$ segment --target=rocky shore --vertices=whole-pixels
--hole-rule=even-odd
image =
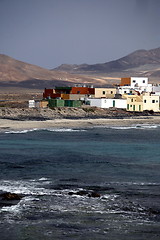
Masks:
[[[55,108],[51,109],[47,108],[43,109],[43,108],[32,109],[26,108],[0,108],[0,119],[4,119],[19,120],[23,121],[28,120],[42,121],[46,120],[63,119],[96,119],[100,118],[115,119],[132,118],[139,117],[144,117],[156,115],[160,116],[160,114],[154,114],[151,112],[136,113],[134,112],[128,112],[124,110],[118,109],[102,109],[95,107],[73,108],[62,107],[60,108]]]
[[[152,124],[160,125],[160,114],[156,114],[151,112],[136,113],[128,112],[124,110],[110,109],[102,109],[94,107],[76,108],[68,108],[60,108],[48,109],[50,108],[42,109],[16,108],[0,108],[0,131],[26,131],[36,129],[61,128],[86,128],[96,126],[128,126],[140,124]]]

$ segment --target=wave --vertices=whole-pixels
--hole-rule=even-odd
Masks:
[[[160,186],[160,182],[112,182],[109,184],[113,185],[117,185],[121,186],[124,185],[131,186],[135,185],[140,186]]]
[[[114,126],[108,127],[108,128],[120,130],[124,130],[135,129],[143,129],[141,130],[146,129],[144,130],[151,129],[156,129],[160,127],[160,125],[158,124],[135,124],[137,125],[125,126]]]
[[[137,220],[137,217],[140,217],[142,221],[148,218],[149,214],[156,215],[157,213],[159,214],[158,210],[154,211],[150,210],[139,204],[130,199],[128,199],[119,193],[108,193],[106,192],[101,195],[101,197],[93,198],[87,195],[83,195],[69,194],[71,191],[76,193],[78,191],[89,191],[84,188],[77,188],[56,190],[51,188],[53,183],[45,182],[49,180],[49,179],[43,177],[38,179],[10,181],[12,180],[0,180],[0,190],[19,194],[23,194],[23,198],[15,205],[9,206],[5,206],[0,209],[0,213],[7,214],[8,220],[13,219],[14,221],[14,216],[18,217],[18,219],[23,219],[24,215],[28,217],[28,213],[31,217],[34,215],[43,213],[45,216],[45,214],[58,212],[63,214],[63,213],[67,212],[71,213],[75,212],[79,213],[100,214],[119,214],[123,216],[123,218],[134,220]]]
[[[65,128],[32,128],[34,129],[30,129],[16,130],[17,131],[13,130],[7,131],[4,133],[9,134],[25,134],[31,132],[38,131],[42,131],[57,132],[80,132],[87,131],[83,129],[79,129]]]
[[[7,134],[24,134],[30,132],[36,131],[39,129],[36,128],[31,129],[17,130],[16,131],[14,130],[4,132]]]
[[[69,129],[63,128],[59,128],[55,129],[44,129],[51,132],[82,132],[87,130],[81,129],[75,129],[67,128]]]

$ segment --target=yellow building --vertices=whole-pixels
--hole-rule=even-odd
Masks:
[[[153,110],[155,112],[160,112],[160,96],[156,95],[151,95],[147,94],[143,96],[143,111],[146,110]]]
[[[114,98],[117,90],[115,89],[117,88],[95,88],[95,98]]]
[[[143,96],[135,95],[126,95],[127,101],[127,111],[141,111],[139,112],[143,111]]]
[[[148,93],[141,95],[127,95],[125,96],[127,100],[127,111],[134,111],[141,112],[146,110],[151,111],[151,110],[155,112],[160,112],[160,96],[156,95],[152,95]]]
[[[41,100],[39,103],[39,107],[42,108],[47,108],[48,106],[48,101],[46,100]]]

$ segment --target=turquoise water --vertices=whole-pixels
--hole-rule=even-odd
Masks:
[[[1,239],[12,239],[16,240],[27,239],[107,239],[112,240],[123,239],[143,240],[150,239],[160,240],[160,152],[159,148],[160,136],[160,127],[157,125],[139,125],[130,127],[111,127],[80,129],[49,129],[26,131],[9,131],[0,133],[0,191],[5,193],[5,191],[22,194],[23,198],[18,204],[10,206],[1,206],[0,211],[0,235]],[[75,193],[81,190],[86,191],[90,193],[94,191],[100,194],[100,198],[92,198],[87,195],[79,196],[75,194],[71,195],[69,193]]]

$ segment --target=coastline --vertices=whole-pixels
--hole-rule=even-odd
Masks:
[[[19,120],[1,119],[0,120],[0,130],[1,132],[15,130],[29,130],[34,129],[61,128],[81,128],[102,127],[109,127],[113,126],[117,127],[126,126],[130,126],[140,124],[155,125],[160,125],[160,116],[150,116],[148,117],[142,117],[126,118],[120,119],[116,118],[112,119],[111,118],[105,119],[106,118],[84,119],[61,119],[47,120],[41,121],[27,120],[23,121]]]

